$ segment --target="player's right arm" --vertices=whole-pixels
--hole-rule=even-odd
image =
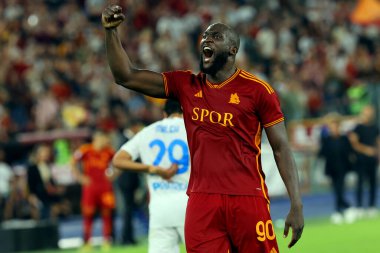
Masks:
[[[83,155],[83,147],[80,148],[74,152],[74,154],[71,159],[70,162],[70,166],[73,176],[79,183],[83,185],[87,185],[90,183],[90,179],[81,172],[79,168],[79,164],[81,159]]]
[[[112,165],[116,168],[122,170],[126,170],[138,172],[143,172],[151,174],[155,174],[158,175],[164,179],[169,179],[175,175],[178,169],[178,165],[174,164],[168,169],[164,169],[158,166],[148,165],[141,163],[132,161],[132,156],[127,152],[124,150],[119,150],[114,157],[112,161]]]
[[[134,90],[153,97],[166,98],[164,82],[162,75],[156,72],[145,70],[141,70],[133,66],[127,54],[123,48],[117,32],[118,25],[124,21],[125,17],[120,6],[115,5],[111,5],[104,10],[102,14],[102,23],[105,30],[105,40],[107,55],[107,59],[115,81],[117,84],[129,89]]]

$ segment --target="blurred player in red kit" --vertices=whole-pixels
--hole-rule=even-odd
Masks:
[[[291,204],[290,210],[285,222],[284,236],[288,235],[289,228],[292,227],[292,238],[288,247],[293,246],[301,236],[304,224],[302,206],[297,171],[288,141],[278,98],[272,87],[255,76],[235,66],[235,57],[239,49],[240,40],[238,34],[226,24],[218,23],[209,26],[203,34],[200,44],[200,74],[194,74],[189,71],[178,71],[159,73],[135,68],[121,45],[116,28],[125,18],[120,7],[113,5],[103,10],[102,23],[104,27],[108,62],[116,83],[122,86],[153,97],[177,99],[181,103],[190,151],[192,169],[187,193],[189,197],[185,222],[185,242],[188,253],[218,253],[222,252],[237,253],[259,252],[274,253],[279,252],[269,209],[270,202],[263,172],[261,166],[261,133],[265,130],[272,148],[278,168],[289,193]]]
[[[115,199],[111,183],[106,175],[106,172],[112,160],[115,151],[110,146],[110,140],[107,134],[102,132],[96,132],[91,143],[80,146],[74,153],[72,161],[72,168],[75,176],[82,185],[82,193],[81,204],[83,219],[85,248],[90,248],[89,241],[91,234],[92,227],[94,216],[96,211],[99,210],[102,218],[103,226],[104,248],[109,247],[111,238],[112,228],[112,211],[115,206]],[[81,173],[78,167],[79,163],[81,163],[83,171]]]

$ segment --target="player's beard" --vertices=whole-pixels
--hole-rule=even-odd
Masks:
[[[217,54],[214,59],[212,65],[206,68],[204,67],[203,62],[203,56],[201,57],[200,62],[200,68],[201,72],[206,73],[204,74],[214,75],[226,65],[228,59],[229,53],[227,52],[222,52],[218,54]]]

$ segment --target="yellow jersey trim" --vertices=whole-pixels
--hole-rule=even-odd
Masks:
[[[256,146],[258,150],[258,154],[256,156],[256,164],[258,173],[260,177],[261,184],[261,188],[265,199],[266,199],[268,204],[270,203],[270,201],[265,191],[265,182],[260,170],[259,161],[259,160],[261,153],[260,145],[261,143],[261,124],[259,123],[258,127],[257,132],[255,135],[255,146]]]
[[[282,117],[274,121],[268,123],[264,125],[265,128],[275,125],[283,121],[284,121],[284,117]]]
[[[169,97],[169,92],[168,87],[167,80],[166,76],[162,73],[164,85],[165,93],[166,96]]]
[[[255,81],[263,85],[267,90],[269,94],[275,93],[274,92],[273,88],[269,84],[253,75],[249,74],[249,73],[242,70],[240,76],[242,76],[244,78]]]
[[[221,83],[222,84],[213,84],[206,79],[206,81],[207,85],[211,88],[221,88],[230,82],[239,74],[241,70],[239,69],[237,69],[235,73],[226,80]]]

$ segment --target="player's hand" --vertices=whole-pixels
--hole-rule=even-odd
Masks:
[[[292,229],[292,238],[288,246],[288,248],[290,248],[295,245],[300,238],[302,234],[304,226],[304,220],[303,215],[302,206],[300,207],[292,207],[286,219],[285,224],[284,233],[284,237],[285,239],[288,235],[290,226]]]
[[[109,5],[102,13],[102,24],[105,29],[111,29],[115,28],[120,25],[119,24],[123,22],[125,18],[125,16],[122,12],[122,8],[120,6],[116,5]]]
[[[112,167],[110,167],[105,171],[105,175],[108,181],[111,182],[115,181],[119,176],[121,173],[121,171],[116,169]]]
[[[156,174],[163,178],[163,179],[168,180],[170,179],[177,173],[178,169],[178,165],[176,164],[172,164],[170,168],[166,169],[160,168],[162,167],[154,166],[150,166],[149,169],[149,173],[152,174]]]

